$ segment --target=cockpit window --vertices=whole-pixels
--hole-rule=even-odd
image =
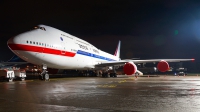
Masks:
[[[33,28],[36,29],[40,29],[45,31],[47,30],[43,27],[36,26],[36,27]]]

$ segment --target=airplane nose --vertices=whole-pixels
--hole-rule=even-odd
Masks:
[[[13,49],[15,45],[16,46],[18,44],[20,44],[20,40],[21,42],[20,37],[21,36],[16,36],[11,38],[7,41],[7,45],[8,45],[10,49]]]
[[[19,44],[21,40],[20,37],[21,36],[17,36],[10,38],[7,42],[7,44]]]
[[[8,46],[10,44],[13,44],[13,38],[15,37],[13,37],[11,38],[7,41]]]

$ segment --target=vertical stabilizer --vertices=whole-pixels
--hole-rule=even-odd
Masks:
[[[120,58],[120,53],[121,41],[119,41],[119,42],[114,55],[115,56],[119,58]]]

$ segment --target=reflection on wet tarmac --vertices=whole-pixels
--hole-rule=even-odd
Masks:
[[[68,78],[54,79],[50,81],[45,82],[37,80],[29,80],[21,82],[20,81],[12,82],[0,82],[0,92],[1,90],[0,99],[0,111],[4,112],[7,111],[30,111],[28,112],[37,111],[88,111],[94,112],[111,111],[133,111],[172,112],[185,112],[187,111],[192,112],[196,112],[200,111],[200,78],[187,76],[188,77],[178,77],[170,76],[164,77],[141,77],[137,78],[131,77],[109,78],[101,78],[97,77],[93,78]]]

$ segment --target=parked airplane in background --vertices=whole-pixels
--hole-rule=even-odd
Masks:
[[[54,28],[49,26],[43,25],[38,25],[32,30],[18,35],[10,39],[9,39],[7,43],[11,51],[12,51],[18,56],[24,60],[31,63],[38,65],[43,65],[43,70],[42,75],[45,80],[49,80],[49,76],[46,71],[47,67],[59,69],[66,69],[89,70],[102,70],[106,71],[109,69],[113,69],[115,72],[115,67],[123,65],[124,74],[131,75],[137,72],[137,66],[134,64],[141,63],[158,62],[157,66],[159,71],[164,72],[168,70],[169,66],[168,62],[173,62],[186,61],[195,60],[193,59],[162,59],[140,60],[134,60],[130,59],[122,60],[120,58],[120,47],[121,43],[120,40],[114,55],[102,51],[86,41]]]
[[[17,65],[26,64],[29,62],[26,62],[17,56],[15,54],[12,58],[5,62],[4,61],[0,62],[0,69],[12,68],[13,67]]]

